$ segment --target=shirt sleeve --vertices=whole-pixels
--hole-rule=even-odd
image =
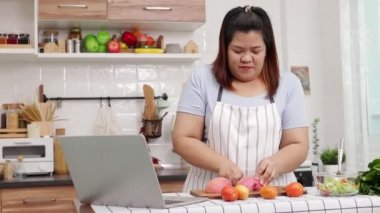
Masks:
[[[205,116],[206,112],[206,100],[205,89],[203,83],[204,76],[202,72],[203,71],[205,71],[201,69],[196,69],[198,70],[193,71],[185,85],[184,89],[182,92],[179,102],[177,110],[177,112],[183,112],[187,113],[201,116]]]
[[[288,129],[302,127],[307,127],[308,125],[306,116],[305,103],[305,97],[303,89],[300,81],[293,73],[289,73],[289,77],[287,86],[289,89],[286,96],[286,101],[284,109],[282,116],[282,125],[283,129]]]

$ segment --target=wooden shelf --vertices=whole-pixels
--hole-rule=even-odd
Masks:
[[[47,61],[53,61],[57,60],[62,61],[90,61],[94,60],[99,61],[99,60],[109,61],[118,60],[116,61],[135,62],[149,61],[158,62],[193,62],[201,58],[201,54],[183,54],[185,53],[179,54],[146,54],[124,53],[39,53],[37,55],[40,60]]]

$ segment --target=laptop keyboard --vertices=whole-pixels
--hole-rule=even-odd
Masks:
[[[165,204],[170,205],[170,204],[174,204],[183,202],[185,201],[173,200],[164,200]]]

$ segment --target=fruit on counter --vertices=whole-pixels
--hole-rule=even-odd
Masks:
[[[232,186],[232,184],[230,180],[226,178],[222,177],[216,177],[208,181],[208,182],[206,186],[205,191],[209,193],[216,193],[220,194],[222,190],[225,186]]]
[[[277,193],[277,188],[276,188],[273,186],[266,185],[264,186],[260,189],[260,193],[261,197],[263,197],[265,199],[275,199],[277,197],[278,191]]]
[[[241,200],[246,200],[249,196],[249,190],[246,186],[242,185],[236,185],[235,187],[238,192],[238,199]]]
[[[285,187],[285,189],[287,196],[292,197],[298,197],[303,195],[304,190],[303,185],[297,182],[293,182],[289,184]]]
[[[251,177],[245,176],[239,180],[236,184],[237,185],[243,185],[247,187],[250,191],[259,191],[261,189],[262,185],[260,182],[260,179],[257,177]]]
[[[238,199],[238,191],[235,187],[228,185],[224,187],[223,187],[221,191],[221,195],[223,200],[226,201],[234,201]]]
[[[102,30],[104,31],[99,31],[96,38],[97,38],[97,42],[101,45],[106,45],[109,41],[111,38],[110,33],[107,31],[106,31]]]
[[[121,41],[125,42],[128,46],[129,47],[135,47],[137,43],[137,38],[130,32],[127,31],[123,32],[123,33],[121,37]]]
[[[84,46],[87,52],[97,52],[99,47],[99,45],[97,41],[96,36],[92,34],[88,34],[84,39]]]
[[[115,37],[117,36],[113,36],[112,40],[108,42],[107,47],[107,51],[110,53],[119,53],[120,51],[120,45],[119,40]]]

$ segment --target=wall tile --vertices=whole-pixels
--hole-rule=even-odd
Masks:
[[[182,79],[183,71],[182,67],[177,65],[178,66],[172,65],[160,65],[159,64],[158,69],[160,76],[160,80],[164,81],[168,81],[172,80],[177,81],[180,79]]]
[[[162,125],[162,137],[150,140],[152,147],[152,153],[160,159],[162,164],[178,164],[180,158],[171,151],[171,130],[176,108],[186,73],[190,71],[193,66],[185,66],[181,63],[159,64],[98,63],[76,62],[71,63],[55,62],[41,62],[39,63],[22,63],[17,66],[13,64],[4,63],[0,68],[0,81],[1,87],[0,94],[1,101],[12,99],[24,100],[37,94],[37,89],[40,83],[44,85],[45,93],[48,97],[82,97],[115,96],[143,96],[143,85],[148,84],[153,87],[156,96],[161,96],[164,91],[169,95],[168,103],[170,107],[163,110],[170,112],[164,119]],[[92,135],[94,126],[100,107],[100,101],[64,101],[61,108],[57,109],[56,116],[59,120],[54,123],[54,127],[66,128],[66,135]],[[112,100],[111,105],[123,134],[138,134],[142,125],[142,114],[144,110],[144,99],[137,100]],[[105,99],[102,104],[108,104]]]
[[[0,83],[1,87],[0,92],[0,102],[2,103],[6,103],[15,101],[16,89],[16,72],[14,71],[15,67],[12,63],[4,63],[2,62],[0,70]]]
[[[137,67],[138,76],[138,80],[141,81],[153,81],[158,80],[159,76],[155,65],[142,65]]]
[[[33,101],[37,96],[38,95],[37,90],[38,87],[41,83],[41,72],[40,68],[35,69],[37,68],[31,67],[29,63],[18,63],[18,65],[15,73],[16,83],[16,96],[18,99],[22,99],[24,101]]]
[[[89,96],[90,87],[89,74],[89,66],[83,65],[69,65],[64,68],[64,84],[65,96]]]
[[[113,66],[111,65],[98,65],[94,66],[91,66],[89,72],[89,82],[90,88],[89,95],[94,96],[110,96],[110,94],[113,90]]]
[[[65,83],[64,85],[65,73],[64,68],[53,63],[48,63],[44,64],[41,64],[41,82],[44,86],[44,90],[45,94],[49,97],[62,97],[65,93]]]

